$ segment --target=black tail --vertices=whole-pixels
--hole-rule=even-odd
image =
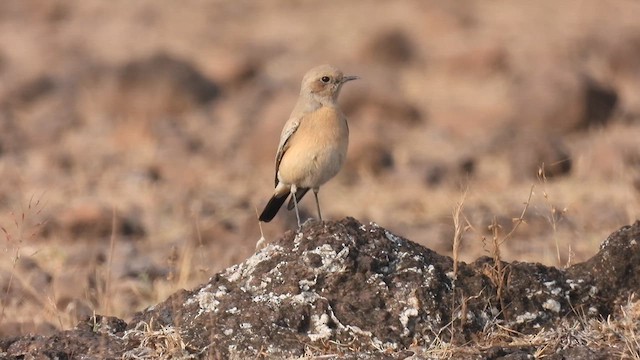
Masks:
[[[259,218],[260,221],[265,222],[270,222],[275,216],[286,200],[289,193],[288,191],[286,194],[282,194],[279,198],[275,195],[270,199],[268,203],[265,207]]]
[[[295,198],[296,197],[298,204],[299,204],[301,200],[307,192],[308,192],[309,188],[298,188],[296,194]],[[294,198],[295,197],[291,196],[290,200],[287,206],[287,209],[290,210],[294,209],[295,205],[294,202]]]

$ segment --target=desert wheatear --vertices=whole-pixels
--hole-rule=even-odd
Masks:
[[[337,98],[343,84],[359,77],[353,76],[346,76],[338,69],[329,65],[321,65],[308,71],[303,78],[298,100],[282,132],[275,162],[275,191],[258,220],[268,222],[273,219],[290,194],[292,195],[288,205],[289,210],[295,208],[298,226],[301,226],[298,203],[310,188],[314,191],[317,206],[318,218],[322,221],[318,197],[319,188],[338,173],[346,157],[349,131],[346,117],[337,106]]]

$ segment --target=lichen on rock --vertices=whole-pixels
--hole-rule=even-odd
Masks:
[[[501,293],[487,271],[497,265],[487,256],[469,264],[460,262],[453,275],[453,260],[396,235],[374,224],[362,224],[350,217],[341,221],[305,224],[299,232],[288,232],[244,261],[217,274],[197,289],[178,292],[162,303],[138,313],[127,326],[118,318],[107,321],[115,326],[98,326],[107,320],[80,323],[76,329],[46,337],[19,338],[0,343],[0,351],[13,356],[37,349],[41,353],[77,351],[116,355],[126,358],[150,358],[161,356],[201,359],[254,358],[296,358],[312,352],[322,354],[377,354],[400,359],[422,349],[423,353],[437,345],[469,343],[494,329],[534,336],[544,330],[553,333],[558,325],[616,315],[637,289],[640,281],[638,241],[640,237],[640,221],[614,232],[603,244],[599,253],[589,260],[566,269],[558,269],[537,264],[516,262],[500,264],[505,273]],[[479,358],[493,358],[491,354],[532,353],[536,347],[491,349],[478,353]],[[582,344],[566,346],[567,354],[580,353]],[[108,350],[92,344],[110,344]],[[164,348],[158,344],[171,344]]]

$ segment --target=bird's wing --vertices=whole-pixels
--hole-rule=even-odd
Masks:
[[[284,127],[281,135],[280,142],[276,156],[275,169],[275,186],[277,186],[279,182],[278,177],[278,172],[281,161],[284,154],[289,147],[290,141],[293,136],[297,130],[300,124],[300,117],[291,117],[287,122]]]

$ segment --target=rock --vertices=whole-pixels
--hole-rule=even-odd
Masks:
[[[130,61],[118,66],[110,66],[88,63],[83,65],[85,69],[69,75],[75,84],[71,92],[74,96],[73,101],[81,118],[91,119],[100,114],[112,116],[116,119],[126,118],[134,122],[144,122],[146,118],[160,119],[175,117],[203,107],[220,96],[222,86],[207,77],[192,63],[179,57],[160,52],[148,57]]]
[[[37,333],[41,335],[50,335],[54,333],[58,330],[56,326],[47,322],[35,321],[9,322],[2,322],[0,325],[0,338],[8,338],[15,337],[18,335],[23,335]]]
[[[3,99],[3,106],[25,106],[42,98],[50,94],[55,90],[56,86],[55,80],[49,76],[41,76],[25,82],[25,83],[18,86]]]
[[[122,91],[141,91],[145,92],[152,91],[158,92],[170,90],[170,94],[157,93],[156,95],[167,95],[166,99],[176,103],[176,109],[181,109],[183,105],[201,105],[219,97],[220,89],[214,82],[202,75],[196,67],[187,61],[164,53],[158,53],[148,58],[129,62],[116,70],[115,75]]]
[[[519,180],[535,178],[541,175],[540,171],[543,171],[545,178],[549,179],[569,175],[573,165],[571,155],[562,138],[559,136],[541,131],[531,130],[518,131],[510,141],[508,156],[513,178]]]
[[[353,145],[349,155],[349,159],[345,165],[341,178],[346,179],[351,183],[355,183],[357,179],[366,176],[379,176],[388,171],[392,170],[394,166],[394,161],[392,152],[389,145],[381,141],[372,140],[367,142],[361,141]]]
[[[557,63],[534,69],[516,82],[518,91],[514,91],[515,107],[514,121],[520,126],[531,127],[543,132],[558,134],[565,134],[583,131],[590,128],[608,125],[613,116],[618,105],[619,99],[618,91],[611,85],[599,82],[587,76],[574,72],[563,72]]]
[[[619,97],[615,89],[604,86],[591,79],[584,80],[584,116],[583,120],[579,125],[583,128],[598,126],[606,126],[610,119],[611,119],[617,104]]]
[[[0,51],[0,74],[1,74],[6,70],[7,66],[7,57],[5,52],[4,51]]]
[[[215,61],[209,61],[206,65],[213,78],[215,78],[223,87],[227,88],[236,89],[248,83],[260,74],[263,59],[258,55],[253,56],[238,52],[228,50],[226,56],[217,56]]]
[[[87,302],[77,298],[73,298],[66,296],[64,296],[56,300],[56,306],[57,310],[66,315],[72,318],[77,320],[87,318],[91,316],[94,311],[92,307]]]
[[[411,128],[418,125],[425,123],[427,117],[418,106],[406,100],[391,91],[383,93],[374,93],[366,90],[356,93],[349,93],[345,94],[342,104],[343,111],[348,114],[350,121],[368,121],[370,128],[367,130],[385,134],[390,132],[390,126],[396,126],[403,129]],[[372,81],[382,81],[381,77]]]
[[[468,75],[472,75],[480,77],[487,77],[491,75],[510,72],[508,53],[504,47],[498,44],[489,44],[487,45],[482,45],[471,48],[464,48],[453,54],[448,58],[445,67],[446,71],[450,72],[453,76]]]
[[[282,357],[302,356],[308,346],[329,346],[328,352],[334,350],[327,344],[348,343],[366,353],[383,349],[404,350],[412,344],[428,344],[439,334],[440,340],[465,342],[484,329],[494,317],[502,318],[503,326],[522,332],[535,332],[541,326],[552,326],[554,321],[575,315],[570,309],[587,309],[593,306],[596,294],[625,301],[626,296],[618,297],[619,292],[602,292],[593,286],[600,280],[625,277],[633,259],[606,272],[587,275],[579,267],[570,268],[567,272],[538,264],[521,263],[503,264],[503,279],[509,279],[508,285],[502,284],[502,298],[498,297],[495,276],[495,265],[490,258],[482,258],[471,264],[459,263],[457,281],[453,281],[452,260],[397,236],[375,225],[363,225],[351,218],[339,222],[305,226],[299,235],[290,232],[246,261],[214,276],[209,283],[193,291],[176,294],[165,302],[136,316],[129,325],[130,329],[140,323],[155,323],[159,326],[180,328],[183,339],[196,348],[214,347],[220,356],[249,357],[261,348],[271,356]],[[452,316],[456,298],[466,298],[467,314]],[[628,243],[640,230],[640,222],[634,225],[635,233],[628,231],[614,236],[621,243]],[[438,332],[451,322],[459,323],[463,330],[454,336]],[[616,258],[603,255],[615,241],[608,241],[597,258],[607,259],[607,263],[620,263]],[[606,301],[593,316],[610,313],[615,302]],[[634,284],[625,282],[619,286],[630,286]],[[630,292],[637,287],[626,287]]]
[[[44,291],[49,288],[53,278],[51,274],[43,269],[36,260],[27,256],[23,256],[18,259],[16,268],[17,272],[21,274],[20,276],[23,282],[25,282],[31,289],[35,289],[39,291]]]
[[[110,359],[121,358],[118,354],[122,354],[124,342],[122,338],[126,323],[119,319],[111,317],[105,317],[97,315],[80,323],[72,330],[58,332],[50,336],[31,335],[0,342],[0,351],[4,351],[18,359],[74,359],[80,354],[84,355],[81,359]]]
[[[591,306],[595,306],[599,314],[604,318],[618,309],[622,304],[626,303],[629,296],[640,289],[640,239],[640,220],[632,225],[623,227],[609,236],[601,245],[598,254],[586,261],[575,265],[567,269],[567,276],[572,282],[571,287],[581,288],[572,295],[580,300],[591,299]],[[588,286],[576,286],[576,284],[582,284]]]
[[[89,202],[74,205],[55,214],[53,219],[44,226],[43,235],[49,236],[55,233],[62,236],[72,239],[78,238],[96,240],[101,240],[110,236],[114,230],[113,228],[115,215],[115,231],[116,235],[121,236],[127,239],[134,239],[142,237],[146,232],[143,225],[139,219],[133,215],[114,213],[112,209],[97,203]]]
[[[453,162],[438,161],[428,164],[424,173],[424,180],[425,184],[432,187],[448,184],[459,186],[466,183],[474,174],[476,167],[476,160],[472,157],[463,157]]]
[[[75,329],[46,336],[28,336],[0,341],[0,350],[10,356],[52,354],[61,357],[82,353],[91,358],[121,357],[126,358],[171,356],[181,358],[214,359],[266,357],[271,358],[289,358],[315,354],[342,354],[343,358],[382,358],[397,359],[430,355],[420,349],[436,343],[466,344],[491,331],[507,329],[511,333],[539,335],[543,328],[551,329],[573,319],[579,322],[615,316],[618,310],[640,286],[640,221],[614,232],[602,245],[600,252],[588,261],[563,270],[532,263],[495,263],[491,258],[481,258],[470,264],[458,262],[457,273],[453,272],[453,260],[393,234],[375,224],[363,225],[351,217],[338,222],[306,222],[300,232],[288,232],[243,262],[213,276],[209,282],[191,291],[180,291],[161,303],[136,314],[127,326],[119,319],[98,317],[80,323]],[[497,345],[470,353],[453,354],[456,359],[530,359],[547,345],[523,341],[521,345]],[[562,349],[555,358],[605,356],[607,350],[587,349],[578,344]]]
[[[402,30],[396,29],[392,29],[384,31],[373,37],[372,41],[366,46],[362,56],[364,61],[374,61],[389,66],[400,66],[405,65],[415,59],[416,55],[415,47],[412,43],[411,39]]]
[[[602,350],[597,350],[591,349],[586,346],[576,346],[576,347],[560,351],[557,353],[549,357],[550,360],[602,360],[609,359],[611,354],[607,354],[607,352]]]

